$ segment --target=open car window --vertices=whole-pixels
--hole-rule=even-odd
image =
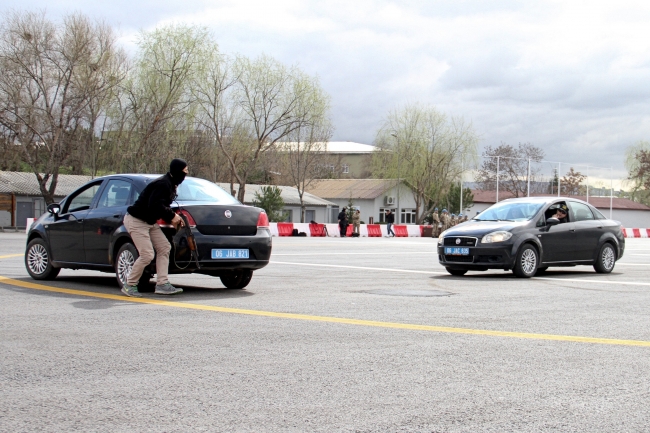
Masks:
[[[494,205],[482,212],[473,219],[480,221],[513,221],[517,222],[522,221],[527,221],[533,218],[544,204],[535,202],[509,202],[505,201]]]

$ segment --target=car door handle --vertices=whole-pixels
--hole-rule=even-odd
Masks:
[[[571,229],[568,231],[572,232],[575,232],[575,229]]]
[[[120,218],[121,216],[121,214],[115,214],[114,213],[113,218]]]

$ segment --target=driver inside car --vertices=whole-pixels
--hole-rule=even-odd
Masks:
[[[561,223],[566,223],[567,221],[567,207],[565,204],[561,204],[556,210],[555,214],[550,217],[558,219]]]

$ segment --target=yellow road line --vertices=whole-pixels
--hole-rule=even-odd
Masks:
[[[9,255],[4,255],[0,256],[0,260],[1,259],[16,257],[21,257],[25,255],[23,254],[11,254]]]
[[[373,327],[460,334],[464,334],[514,338],[559,341],[565,341],[583,343],[630,346],[650,347],[650,341],[601,338],[561,335],[526,333],[436,326],[389,322],[299,314],[222,307],[146,298],[133,298],[120,295],[99,293],[73,289],[61,288],[12,279],[0,275],[0,283],[25,288],[65,294],[153,305],[226,313],[278,318],[342,324]]]

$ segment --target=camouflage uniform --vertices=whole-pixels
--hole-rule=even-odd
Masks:
[[[432,233],[432,237],[438,237],[441,231],[440,230],[439,226],[441,221],[440,220],[440,216],[439,216],[437,208],[433,211],[432,218],[432,222],[433,228]]]

